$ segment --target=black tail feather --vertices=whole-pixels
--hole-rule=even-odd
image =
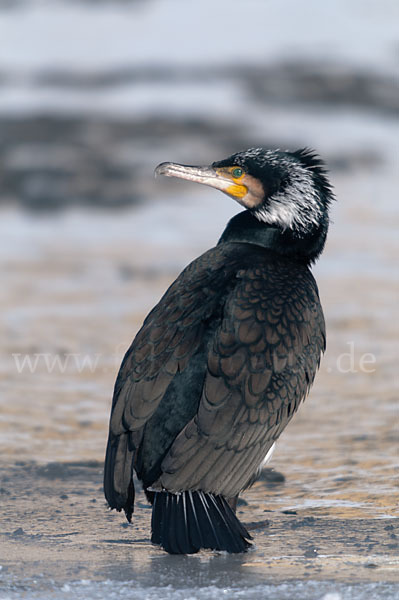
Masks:
[[[211,495],[210,500],[213,504],[220,520],[220,528],[223,533],[225,541],[224,543],[230,543],[232,547],[237,547],[237,552],[240,552],[239,543],[237,546],[237,539],[232,533],[232,529],[236,524],[231,521],[228,514],[223,514],[227,511],[224,511],[219,498],[215,498],[215,497]],[[241,525],[241,524],[238,520],[238,524]]]
[[[160,531],[161,539],[161,546],[164,542],[164,540],[169,540],[169,531],[168,527],[170,515],[170,510],[171,506],[170,497],[169,493],[165,498],[158,499],[162,511],[161,524],[161,533]]]
[[[163,512],[162,511],[162,504],[159,500],[159,494],[154,493],[153,501],[152,516],[151,522],[152,536],[152,542],[159,545],[161,544],[162,534],[161,536],[162,516]]]
[[[166,534],[164,538],[165,542],[165,550],[172,554],[180,554],[182,553],[179,547],[178,539],[179,537],[179,533],[178,528],[181,529],[181,525],[179,528],[178,518],[179,520],[177,501],[178,503],[178,496],[171,494],[169,498],[169,505],[168,512],[169,518],[165,518],[166,528]]]
[[[249,536],[250,540],[252,538],[245,527],[243,525],[238,519],[235,514],[235,511],[232,510],[230,506],[227,502],[223,497],[219,496],[219,501],[227,506],[230,510],[225,510],[226,518],[230,523],[230,527],[237,526],[240,534],[244,538]]]
[[[177,503],[178,507],[177,514],[177,520],[181,514],[183,518],[183,522],[182,526],[176,526],[176,537],[180,553],[182,553],[182,549],[189,547],[190,541],[188,534],[187,517],[188,519],[187,508],[187,499],[185,494],[179,494],[177,497]]]
[[[194,504],[195,504],[197,515],[199,519],[199,523],[204,541],[206,546],[207,542],[211,545],[213,545],[215,549],[220,546],[219,540],[215,534],[215,530],[214,525],[207,509],[207,505],[204,499],[204,494],[198,493],[193,493]]]
[[[189,539],[191,539],[192,545],[195,547],[201,548],[205,547],[204,542],[202,535],[200,523],[199,523],[192,492],[190,491],[183,495],[186,497],[187,510],[186,529],[188,529],[188,523],[190,523],[190,534]]]
[[[160,545],[168,552],[172,554],[190,554],[198,552],[202,548],[206,548],[234,553],[245,552],[250,546],[249,540],[251,536],[237,518],[228,503],[223,497],[199,491],[186,491],[179,494],[165,492],[155,492],[152,517],[152,542]]]

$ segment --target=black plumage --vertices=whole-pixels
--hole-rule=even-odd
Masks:
[[[308,267],[322,252],[328,228],[328,209],[332,194],[322,162],[311,151],[283,152],[252,149],[205,168],[189,167],[168,163],[158,166],[158,172],[204,183],[220,189],[241,203],[247,209],[230,221],[217,245],[192,262],[179,276],[148,316],[124,358],[115,386],[104,475],[105,494],[110,507],[125,511],[128,521],[132,517],[134,501],[133,469],[137,474],[152,505],[152,541],[171,553],[192,553],[204,548],[241,552],[248,548],[250,535],[234,514],[238,494],[254,481],[265,457],[305,397],[314,379],[325,344],[325,326],[316,283]]]

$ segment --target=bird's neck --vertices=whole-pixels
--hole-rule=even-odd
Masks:
[[[325,242],[328,227],[328,223],[323,224],[315,231],[304,237],[299,237],[289,230],[284,231],[276,227],[259,222],[249,211],[243,211],[231,219],[227,225],[218,243],[236,242],[237,243],[247,243],[263,247],[283,256],[288,257],[308,263],[314,262],[322,252]]]

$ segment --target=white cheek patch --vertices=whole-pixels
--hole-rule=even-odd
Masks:
[[[279,225],[284,229],[291,229],[295,231],[305,233],[310,230],[314,226],[319,224],[322,214],[319,203],[319,198],[316,191],[311,174],[302,166],[291,163],[290,168],[291,173],[290,180],[284,190],[273,195],[259,209],[254,211],[255,216],[261,221],[271,224]]]

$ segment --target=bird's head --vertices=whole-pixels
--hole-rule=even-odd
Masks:
[[[155,173],[185,179],[204,184],[220,190],[231,197],[247,209],[259,223],[278,229],[283,234],[287,234],[292,240],[300,240],[322,236],[324,241],[328,227],[328,209],[333,196],[332,190],[326,175],[324,163],[314,152],[306,148],[295,151],[266,150],[261,148],[253,148],[233,155],[204,168],[170,163],[161,163],[156,169]]]

